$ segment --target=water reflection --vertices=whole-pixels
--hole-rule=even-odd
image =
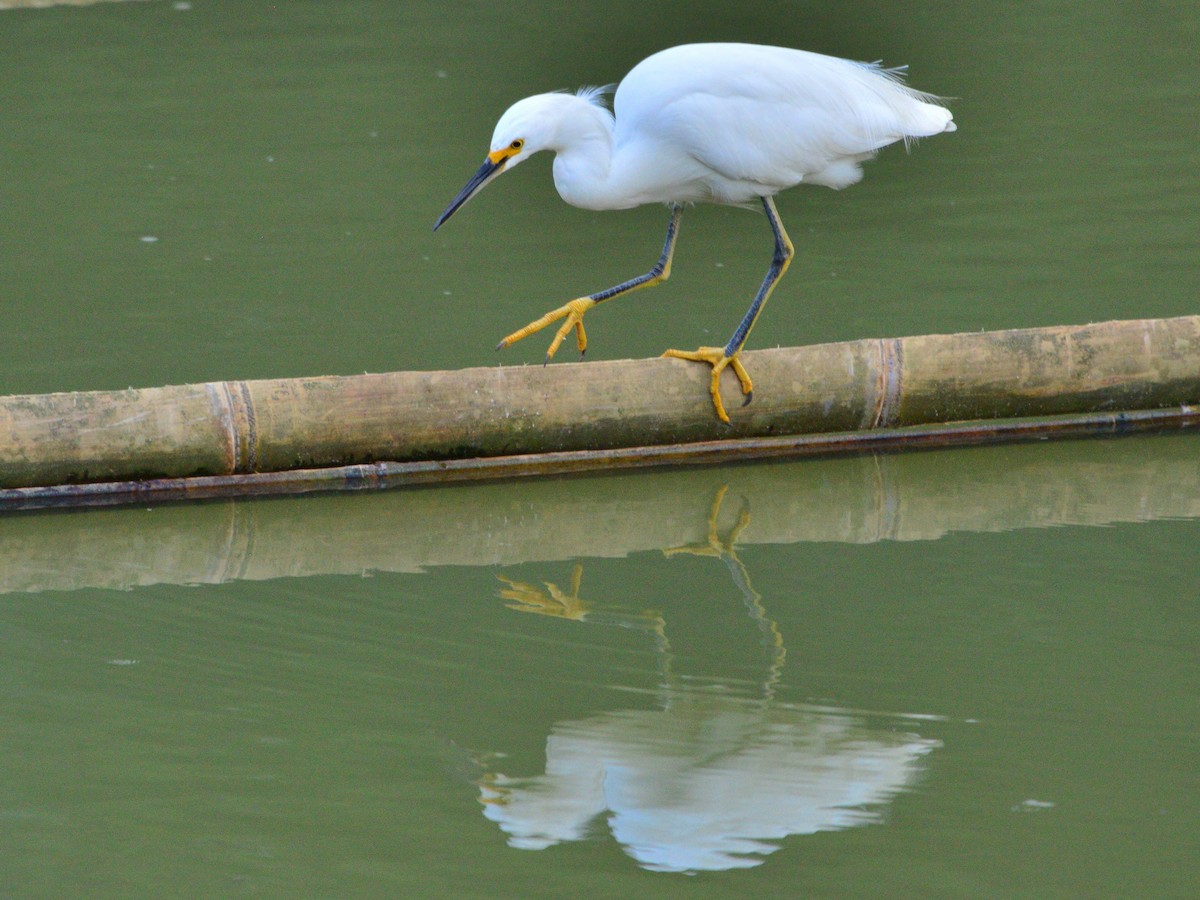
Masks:
[[[420,571],[439,566],[493,566],[535,561],[622,557],[641,551],[688,547],[723,559],[735,579],[746,577],[731,557],[723,556],[705,513],[722,484],[755,509],[753,522],[737,524],[735,506],[725,512],[727,537],[748,544],[935,540],[951,532],[990,532],[1068,524],[1093,525],[1200,516],[1200,467],[1196,466],[1196,437],[1184,435],[769,464],[387,492],[64,513],[20,513],[0,516],[0,593],[204,583],[314,575]]]
[[[620,709],[555,724],[545,742],[545,772],[528,777],[512,776],[501,770],[503,755],[488,756],[479,785],[485,816],[507,833],[511,847],[533,851],[586,838],[600,818],[622,848],[644,868],[668,873],[753,867],[778,848],[782,838],[875,823],[882,818],[882,805],[915,779],[921,758],[939,745],[938,741],[869,727],[862,719],[838,710],[780,703],[774,697],[787,658],[784,639],[737,553],[737,540],[751,522],[750,508],[743,498],[733,525],[722,533],[720,524],[729,486],[720,486],[708,512],[705,541],[663,550],[667,558],[688,554],[715,558],[724,564],[768,652],[757,696],[746,696],[724,685],[692,686],[676,672],[666,617],[661,610],[640,610],[580,597],[583,565],[575,564],[568,591],[549,581],[539,585],[501,577],[501,596],[512,610],[585,623],[622,625],[653,634],[660,673],[655,709]]]
[[[753,587],[749,572],[738,556],[736,550],[737,541],[750,522],[750,515],[747,501],[739,508],[736,522],[722,538],[719,530],[722,508],[730,488],[728,484],[721,486],[715,496],[709,513],[706,540],[701,543],[663,549],[664,556],[692,555],[717,558],[725,565],[751,617],[759,627],[765,645],[771,648],[770,674],[763,687],[764,697],[772,697],[786,659],[786,651],[782,635],[776,622],[768,616],[760,595]]]
[[[513,848],[536,849],[585,838],[599,817],[625,851],[646,869],[674,872],[744,868],[758,865],[785,837],[869,824],[881,820],[881,806],[915,779],[921,758],[939,742],[870,727],[855,716],[697,690],[663,690],[656,710],[623,709],[556,724],[546,741],[545,773],[517,778],[490,766],[480,785],[484,814],[506,833]]]

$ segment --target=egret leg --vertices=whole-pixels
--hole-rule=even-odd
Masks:
[[[767,196],[761,199],[774,235],[774,254],[766,276],[750,307],[725,348],[701,347],[694,351],[667,350],[662,356],[707,363],[713,367],[710,390],[717,416],[728,425],[730,421],[720,396],[719,383],[721,372],[726,368],[732,368],[738,379],[745,398],[743,405],[749,404],[753,397],[753,384],[739,358],[740,351],[777,282],[787,270],[794,255],[794,248],[785,230],[771,197]]]
[[[581,355],[586,351],[587,341],[582,319],[584,314],[597,304],[638,289],[656,285],[668,279],[682,212],[682,205],[672,205],[666,237],[661,255],[653,267],[646,273],[599,292],[570,301],[561,307],[551,311],[500,341],[496,349],[502,349],[532,334],[561,319],[567,319],[558,330],[547,352],[545,361],[549,362],[571,329],[575,328],[577,345]]]

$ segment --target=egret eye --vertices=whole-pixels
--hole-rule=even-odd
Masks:
[[[521,150],[524,145],[524,141],[521,139],[516,139],[510,144],[510,148],[517,151]]]

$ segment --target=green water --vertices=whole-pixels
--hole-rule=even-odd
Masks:
[[[1200,891],[1199,644],[1200,444],[1182,435],[397,492],[0,517],[0,894],[15,896],[684,896],[1193,897]],[[1191,4],[606,3],[154,2],[0,12],[0,284],[0,375],[6,393],[541,361],[546,341],[536,337],[496,355],[495,341],[553,305],[645,270],[662,244],[663,209],[584,213],[557,200],[544,159],[504,176],[435,236],[431,222],[483,158],[495,117],[515,98],[546,89],[612,81],[653,49],[690,40],[749,39],[911,65],[914,85],[951,96],[960,131],[882,154],[852,190],[795,190],[778,199],[799,255],[753,334],[752,346],[1197,313],[1200,23]],[[742,313],[771,252],[765,221],[740,210],[700,208],[685,215],[671,282],[589,316],[589,358],[621,358],[725,340]]]

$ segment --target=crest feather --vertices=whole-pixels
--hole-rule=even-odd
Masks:
[[[576,91],[576,95],[590,104],[606,110],[608,108],[603,98],[605,94],[610,94],[614,92],[617,86],[615,83],[601,86],[582,86]]]

